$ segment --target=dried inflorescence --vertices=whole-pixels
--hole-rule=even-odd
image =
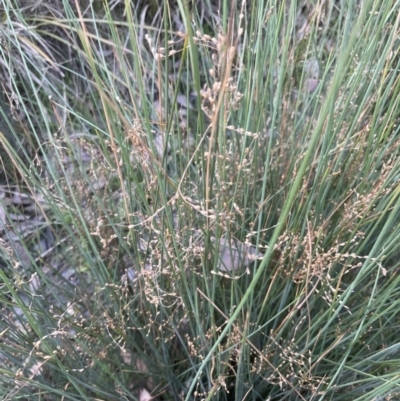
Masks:
[[[282,389],[296,389],[296,391],[309,390],[315,395],[323,395],[323,388],[329,382],[329,377],[322,377],[314,374],[317,364],[313,363],[313,359],[311,350],[304,353],[297,350],[295,338],[285,340],[277,341],[271,331],[269,336],[269,340],[263,350],[256,353],[251,369],[253,373],[262,375],[263,380],[270,384],[278,386]]]

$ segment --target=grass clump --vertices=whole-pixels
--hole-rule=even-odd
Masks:
[[[0,196],[1,248],[0,392],[5,400],[213,400],[393,400],[399,397],[398,359],[399,223],[399,151],[398,12],[391,2],[370,1],[233,2],[165,2],[160,6],[154,2],[25,2],[6,0],[2,9],[0,67],[3,94],[0,134],[2,164]]]

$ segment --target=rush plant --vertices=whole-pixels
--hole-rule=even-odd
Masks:
[[[64,1],[4,0],[0,12],[0,72],[2,91],[0,120],[0,398],[4,400],[254,400],[279,400],[386,401],[400,398],[398,326],[399,322],[400,164],[399,1],[236,1]]]

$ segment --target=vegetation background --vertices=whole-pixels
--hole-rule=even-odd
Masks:
[[[3,0],[0,5],[0,159],[0,316],[0,399],[5,400],[292,400],[400,400],[399,286],[400,227],[399,40],[399,1],[367,0],[235,1]]]

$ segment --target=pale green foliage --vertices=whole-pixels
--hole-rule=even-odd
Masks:
[[[196,2],[127,2],[23,2],[5,0],[1,29],[0,71],[3,89],[13,112],[6,114],[13,141],[0,140],[14,167],[12,177],[5,168],[0,187],[0,223],[1,249],[0,394],[4,400],[173,400],[394,400],[400,397],[398,324],[400,219],[399,48],[398,2],[371,1],[312,1]]]

